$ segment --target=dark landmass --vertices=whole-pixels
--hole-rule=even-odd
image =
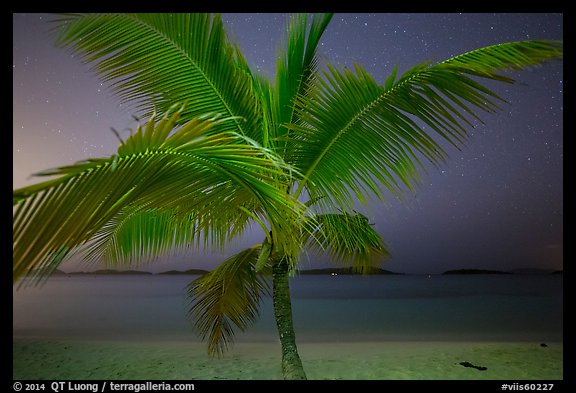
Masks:
[[[197,269],[190,269],[185,271],[173,270],[162,272],[156,273],[148,272],[148,271],[130,270],[100,269],[102,270],[88,271],[83,271],[73,272],[67,273],[60,270],[56,270],[52,275],[154,275],[202,275],[209,272],[207,270]]]
[[[50,276],[63,275],[67,275],[69,274],[59,269],[55,269],[54,271],[50,273]],[[34,276],[37,272],[38,274],[39,270],[34,270],[30,271],[25,275],[30,276]]]
[[[155,274],[162,275],[202,275],[207,273],[210,271],[199,269],[191,269],[184,271],[174,270],[166,271],[157,273]]]
[[[442,273],[443,275],[458,274],[464,274],[468,275],[473,274],[512,274],[514,273],[503,271],[495,270],[473,269],[457,269],[455,270],[449,270]]]
[[[517,274],[524,274],[528,275],[541,274],[552,274],[557,272],[559,272],[552,269],[547,269],[527,268],[519,268],[521,269],[516,269],[512,270],[512,273]]]
[[[562,270],[545,269],[529,268],[522,268],[509,271],[490,270],[480,269],[458,269],[445,271],[443,274],[445,275],[452,274],[503,274],[526,275],[540,275],[559,274],[563,274]]]
[[[82,271],[68,273],[57,269],[50,275],[54,276],[69,275],[159,275],[203,275],[209,272],[208,270],[198,269],[189,269],[184,271],[178,270],[172,270],[156,273],[134,270],[126,270],[104,269],[86,272]],[[564,270],[524,268],[505,271],[481,269],[456,269],[443,272],[442,275],[456,275],[460,274],[464,275],[477,274],[503,274],[526,275],[562,275]],[[298,274],[305,275],[330,275],[334,274],[343,275],[359,275],[362,273],[355,273],[351,267],[345,267],[343,268],[324,268],[318,269],[300,270]],[[403,275],[403,273],[394,272],[379,268],[373,268],[369,274],[374,275]]]
[[[305,275],[325,275],[329,274],[348,275],[360,275],[363,273],[358,273],[354,271],[352,267],[347,267],[343,268],[328,268],[320,269],[300,270],[298,274]],[[393,274],[404,274],[402,273],[398,273],[374,267],[366,274],[374,275]]]
[[[78,272],[64,273],[71,275],[151,275],[152,273],[150,272],[134,270],[122,270],[106,269],[97,270],[88,272]]]

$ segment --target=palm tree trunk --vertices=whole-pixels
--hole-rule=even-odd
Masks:
[[[298,353],[293,325],[291,299],[289,286],[288,265],[286,259],[282,259],[273,265],[273,303],[276,322],[282,350],[282,371],[284,379],[307,379]]]

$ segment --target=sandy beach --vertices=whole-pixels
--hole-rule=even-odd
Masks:
[[[103,380],[281,380],[279,343],[238,343],[221,359],[208,357],[204,344],[196,342],[166,341],[132,342],[13,338],[13,380],[20,380]],[[388,341],[382,342],[318,343],[300,343],[299,348],[308,377],[312,380],[563,380],[563,348],[561,342],[542,343],[536,342],[409,342]],[[487,369],[481,370],[474,367],[464,367],[463,363]]]

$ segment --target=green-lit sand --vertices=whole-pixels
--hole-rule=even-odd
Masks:
[[[279,345],[274,343],[237,343],[223,359],[210,358],[206,353],[205,345],[194,342],[125,342],[13,339],[13,376],[14,380],[33,379],[55,379],[152,380],[156,379],[173,380],[260,380],[281,379]],[[563,380],[563,343],[548,343],[544,346],[537,342],[391,342],[334,343],[301,343],[299,347],[305,368],[309,379],[382,380],[476,380],[483,379],[524,380]],[[488,368],[483,371],[470,367],[463,367],[461,361]]]

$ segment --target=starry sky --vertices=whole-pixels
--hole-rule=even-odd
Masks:
[[[497,114],[483,115],[484,124],[470,130],[471,138],[462,150],[448,149],[450,157],[440,168],[430,168],[417,192],[401,200],[391,198],[389,207],[378,203],[371,204],[365,211],[394,254],[383,266],[387,270],[408,273],[440,273],[448,269],[471,268],[509,270],[520,268],[563,269],[563,63],[559,60],[539,67],[509,74],[519,82],[513,85],[487,84],[508,101]],[[137,126],[131,114],[87,66],[66,49],[54,47],[54,37],[49,32],[51,15],[14,13],[13,18],[13,187],[17,188],[39,181],[30,174],[41,170],[69,164],[88,158],[109,156],[117,150],[118,140],[109,127],[122,130]],[[442,61],[453,56],[488,45],[526,39],[563,39],[563,15],[539,13],[342,13],[334,16],[319,46],[321,63],[349,67],[360,62],[379,82],[384,83],[395,65],[402,72],[423,61]],[[237,41],[253,68],[269,76],[274,75],[276,50],[282,41],[287,14],[247,13],[222,15],[232,40]],[[249,234],[221,253],[194,252],[179,253],[143,269],[151,271],[214,267],[228,255],[262,240],[259,232],[257,239]],[[326,267],[325,258],[307,255],[302,258],[302,268]],[[79,270],[73,262],[63,266],[63,270]]]

